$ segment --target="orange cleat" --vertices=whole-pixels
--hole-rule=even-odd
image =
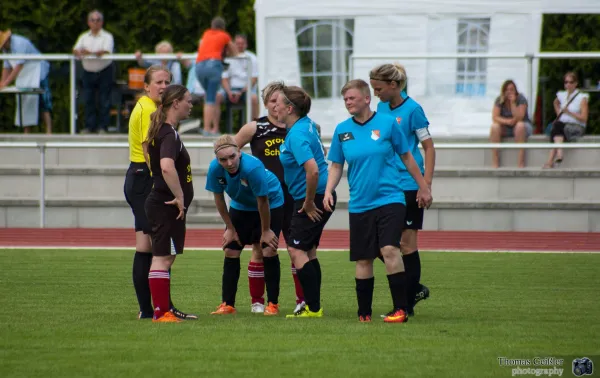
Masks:
[[[268,306],[265,307],[264,311],[264,315],[267,316],[271,316],[278,315],[279,313],[279,304],[274,304],[270,302],[269,301]]]
[[[160,318],[153,317],[152,321],[157,323],[161,322],[168,323],[179,323],[185,321],[183,320],[178,318],[171,312],[165,312]]]
[[[236,313],[236,309],[232,306],[228,305],[224,302],[220,304],[214,312],[211,312],[211,315],[223,315],[234,314]]]
[[[384,319],[384,322],[389,323],[403,323],[408,321],[408,316],[403,309],[396,309],[387,314]]]

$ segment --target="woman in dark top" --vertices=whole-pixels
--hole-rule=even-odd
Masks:
[[[177,255],[183,253],[186,232],[185,215],[194,195],[190,161],[190,157],[175,129],[181,120],[188,118],[192,108],[192,98],[186,87],[179,85],[171,85],[165,89],[161,97],[161,104],[153,114],[147,138],[149,158],[153,180],[153,186],[144,206],[151,229],[153,259],[149,275],[149,281],[154,309],[153,322],[178,322],[183,321],[169,311],[170,285],[170,269]]]

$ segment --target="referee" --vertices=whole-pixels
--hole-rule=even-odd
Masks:
[[[351,80],[341,90],[347,110],[353,117],[337,125],[333,137],[328,157],[332,161],[324,201],[325,208],[329,209],[335,203],[333,191],[338,184],[342,176],[344,162],[348,163],[350,243],[350,260],[356,262],[356,287],[359,322],[371,322],[374,283],[373,260],[381,254],[384,258],[389,286],[393,302],[393,309],[385,316],[384,321],[388,323],[402,323],[408,321],[407,308],[407,277],[400,250],[400,242],[405,212],[405,200],[401,183],[401,175],[397,168],[399,155],[409,173],[419,184],[419,192],[416,198],[420,206],[428,206],[431,202],[431,194],[408,147],[406,140],[392,117],[374,112],[370,108],[370,93],[369,86],[364,80]]]
[[[144,204],[152,188],[152,178],[150,172],[150,163],[146,152],[147,146],[145,142],[151,120],[150,115],[157,110],[157,106],[160,102],[162,93],[171,82],[171,74],[167,69],[159,65],[154,65],[147,69],[144,79],[145,95],[138,100],[130,116],[128,136],[129,146],[130,165],[127,171],[124,186],[125,197],[132,210],[135,221],[136,243],[136,252],[134,256],[132,273],[134,286],[139,305],[138,319],[152,318],[153,312],[148,276],[152,259],[151,248],[150,229],[144,208]],[[175,308],[171,302],[170,308],[176,316],[183,319],[197,319],[196,315],[183,313]]]
[[[280,90],[275,106],[277,121],[285,124],[288,130],[284,143],[280,146],[280,158],[284,171],[284,179],[290,193],[295,201],[289,234],[291,242],[288,246],[288,250],[304,292],[306,305],[287,317],[290,318],[323,317],[320,299],[321,279],[321,269],[316,252],[323,230],[335,207],[335,193],[333,193],[333,203],[328,212],[323,207],[323,200],[328,174],[323,147],[314,123],[307,115],[311,107],[311,98],[303,89],[295,86],[285,86]]]

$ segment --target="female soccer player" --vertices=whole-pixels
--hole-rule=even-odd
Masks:
[[[279,149],[285,138],[287,131],[285,124],[278,122],[275,107],[277,98],[284,85],[280,82],[270,82],[262,91],[263,103],[268,112],[267,116],[262,117],[243,126],[235,137],[236,143],[241,149],[249,142],[252,155],[261,160],[267,169],[275,174],[279,180],[284,194],[284,212],[282,228],[282,233],[287,245],[291,243],[289,236],[289,230],[294,207],[294,199],[290,194],[284,179],[283,167],[279,158]],[[263,297],[265,288],[263,259],[260,248],[253,248],[248,268],[248,276],[250,293],[252,300],[252,312],[259,313],[264,312],[264,301]],[[305,304],[303,291],[297,276],[295,267],[292,263],[291,269],[294,281],[296,297],[296,312]]]
[[[280,261],[277,253],[278,241],[284,214],[284,198],[282,188],[276,176],[266,168],[260,160],[253,156],[240,152],[233,136],[223,134],[214,144],[216,158],[211,162],[207,177],[206,190],[213,192],[217,209],[226,225],[226,230],[223,237],[223,247],[225,254],[222,288],[222,303],[213,314],[232,314],[236,312],[235,300],[240,272],[240,254],[244,247],[250,244],[263,255],[265,279],[268,299],[268,306],[263,310],[265,315],[276,315],[280,312],[278,302],[280,278]],[[224,195],[225,191],[231,199],[230,208],[228,213]]]
[[[307,115],[311,106],[311,97],[302,89],[295,86],[284,86],[279,92],[275,107],[278,122],[285,124],[288,130],[284,142],[280,148],[280,158],[284,171],[284,179],[289,191],[295,202],[289,234],[288,250],[304,292],[306,305],[287,317],[293,318],[304,317],[323,317],[323,312],[320,301],[321,269],[316,252],[324,228],[334,209],[335,203],[335,192],[332,199],[334,203],[328,211],[323,210],[323,197],[327,180],[327,166],[322,145],[314,123]]]
[[[148,276],[152,260],[151,247],[150,228],[144,208],[145,202],[152,188],[152,180],[145,141],[151,121],[150,116],[156,109],[161,100],[161,96],[165,88],[170,84],[172,74],[165,68],[157,64],[148,68],[144,76],[145,90],[145,95],[140,98],[133,110],[130,118],[128,135],[130,156],[130,165],[126,175],[124,186],[125,197],[133,212],[135,221],[136,243],[136,251],[133,262],[133,281],[140,309],[138,319],[152,318],[153,312]],[[176,309],[170,301],[170,309],[178,317],[185,319],[197,319],[197,315],[184,313]]]
[[[185,240],[186,229],[185,216],[194,196],[190,161],[190,157],[178,134],[175,129],[181,120],[188,118],[192,108],[192,97],[187,89],[180,85],[172,85],[163,90],[161,104],[152,116],[152,121],[145,140],[149,156],[153,185],[145,203],[145,209],[151,231],[153,257],[148,278],[154,307],[153,322],[182,322],[170,309],[170,269],[177,255],[183,253]]]
[[[405,138],[391,116],[373,112],[370,108],[370,95],[369,86],[364,80],[352,80],[345,85],[341,91],[347,109],[353,117],[337,125],[333,137],[328,157],[332,162],[324,198],[324,208],[329,211],[335,202],[333,192],[341,179],[344,162],[348,162],[350,241],[350,261],[356,261],[356,288],[358,304],[358,315],[361,322],[371,322],[374,281],[373,261],[381,253],[385,262],[388,280],[393,302],[393,308],[384,319],[385,322],[406,322],[408,318],[406,313],[407,305],[407,280],[400,250],[400,244],[405,212],[405,201],[401,183],[401,175],[398,169],[399,154],[409,174],[418,182],[419,192],[416,196],[416,200],[420,206],[429,206],[431,199],[429,188],[408,148]]]
[[[404,67],[398,64],[385,64],[370,70],[370,82],[375,96],[378,96],[381,101],[378,105],[376,112],[393,116],[407,139],[409,149],[421,171],[430,190],[434,174],[435,160],[435,152],[433,140],[428,130],[429,123],[421,106],[402,91],[406,86],[407,77]],[[429,289],[420,283],[421,271],[421,266],[417,243],[417,231],[423,228],[424,208],[417,205],[416,199],[419,187],[404,165],[400,161],[400,170],[402,177],[402,187],[405,193],[406,201],[406,214],[401,243],[401,249],[406,270],[409,276],[408,312],[411,317],[414,313],[414,304],[429,297]],[[423,147],[426,156],[424,161],[419,149],[419,142]]]

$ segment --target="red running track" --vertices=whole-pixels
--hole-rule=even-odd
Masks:
[[[548,232],[485,232],[463,231],[420,231],[419,246],[421,250],[446,250],[450,251],[473,250],[522,251],[587,251],[600,252],[600,233]],[[15,228],[2,228],[0,232],[0,247],[131,247],[135,246],[134,230],[124,228],[110,229],[91,229],[63,228],[59,229]],[[223,229],[189,229],[186,238],[186,247],[195,248],[220,248]],[[320,249],[348,249],[349,239],[348,230],[326,230],[322,236]],[[283,239],[279,247],[286,247]]]

